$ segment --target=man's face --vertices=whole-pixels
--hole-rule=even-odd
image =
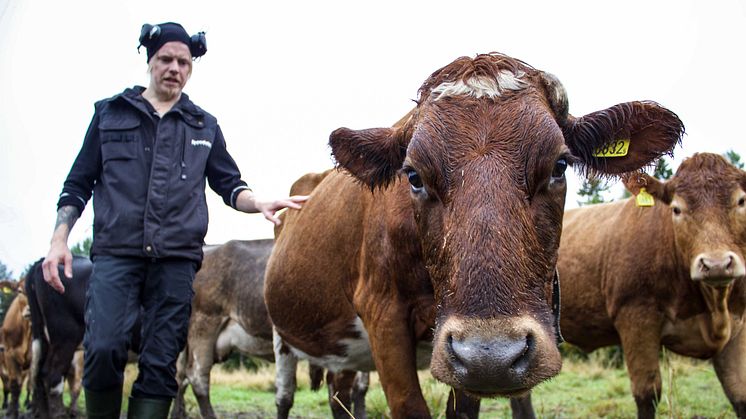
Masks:
[[[161,100],[167,100],[175,98],[180,94],[191,74],[192,62],[189,48],[184,43],[176,41],[165,43],[150,60],[150,73],[151,75],[150,86]]]

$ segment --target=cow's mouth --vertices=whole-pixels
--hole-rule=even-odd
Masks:
[[[694,281],[710,287],[715,288],[721,289],[726,288],[734,282],[738,280],[743,279],[743,277],[733,278],[735,277],[709,277],[702,279],[693,279]]]

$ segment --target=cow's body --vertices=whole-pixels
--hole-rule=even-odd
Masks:
[[[178,362],[177,379],[179,389],[172,412],[172,418],[184,417],[184,393],[187,385],[191,384],[203,418],[214,418],[215,414],[211,405],[209,395],[211,369],[214,363],[223,361],[235,350],[251,356],[273,361],[272,329],[263,300],[264,270],[273,245],[273,239],[240,241],[235,240],[206,249],[202,266],[196,275],[193,285],[195,291],[187,345]]]
[[[631,186],[635,192],[642,186],[661,198],[653,207],[636,207],[635,198],[566,211],[558,265],[562,283],[562,331],[566,340],[587,351],[609,345],[622,344],[640,417],[654,417],[656,397],[661,393],[658,353],[662,346],[677,354],[704,359],[713,359],[717,374],[739,417],[746,417],[746,353],[744,259],[746,252],[746,206],[743,201],[746,191],[746,174],[731,166],[720,155],[698,154],[684,161],[674,178],[662,185],[643,175],[642,185]],[[716,266],[719,258],[727,261],[719,273]],[[627,182],[638,182],[634,177]]]
[[[467,396],[519,396],[558,372],[562,363],[556,347],[556,311],[552,310],[552,289],[566,188],[564,169],[570,161],[611,174],[634,170],[674,146],[684,129],[674,114],[652,103],[626,103],[577,119],[567,114],[567,99],[557,79],[502,54],[462,58],[432,74],[421,88],[417,107],[395,127],[360,130],[339,129],[330,136],[333,155],[345,170],[329,174],[315,190],[301,211],[289,211],[266,270],[265,300],[276,331],[293,352],[333,371],[378,370],[393,417],[430,417],[418,383],[416,368],[429,362],[434,377],[452,386],[447,414],[475,415],[479,402]],[[593,149],[622,137],[631,139],[630,154],[618,160],[591,157]]]
[[[5,346],[4,357],[5,366],[8,376],[8,385],[10,392],[10,400],[6,412],[6,417],[11,418],[19,417],[19,398],[24,379],[27,374],[31,364],[31,326],[29,321],[24,315],[28,305],[28,300],[24,292],[19,292],[13,300],[4,318],[2,328],[3,342]]]

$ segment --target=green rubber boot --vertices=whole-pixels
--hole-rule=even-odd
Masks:
[[[171,400],[150,399],[142,398],[137,398],[129,397],[129,405],[127,413],[127,419],[166,419],[170,410]]]
[[[121,389],[100,392],[85,389],[86,417],[90,419],[119,419],[120,415],[122,397],[122,393]]]

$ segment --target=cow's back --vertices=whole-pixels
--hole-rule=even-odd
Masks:
[[[288,343],[312,355],[338,352],[337,338],[343,335],[356,315],[351,305],[355,281],[359,276],[359,261],[363,236],[364,216],[372,195],[345,172],[333,171],[315,189],[301,211],[289,211],[286,215],[282,233],[277,237],[274,249],[267,268],[265,287],[265,297],[270,316],[275,326]],[[303,249],[302,253],[289,249]],[[311,347],[305,343],[315,342]]]

